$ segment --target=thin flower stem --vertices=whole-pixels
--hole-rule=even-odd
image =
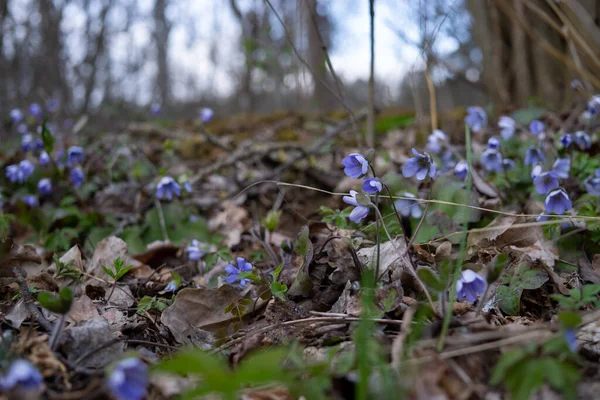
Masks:
[[[447,336],[453,311],[453,305],[456,298],[456,283],[459,279],[465,254],[467,238],[468,224],[469,220],[468,213],[464,213],[463,230],[465,232],[462,237],[457,263],[454,267],[453,279],[451,283],[448,303],[448,307],[445,314],[443,322],[442,330],[440,334],[438,345],[438,351],[442,351],[444,347],[446,335]],[[467,193],[471,193],[472,189],[472,158],[471,133],[467,124],[465,127],[466,150],[467,162],[467,174],[466,183]]]
[[[57,323],[54,327],[52,331],[51,337],[49,341],[50,350],[55,351],[58,343],[58,339],[62,331],[67,318],[67,314],[62,314]]]
[[[379,278],[380,262],[380,248],[381,236],[380,232],[381,228],[380,228],[383,223],[383,218],[376,218],[376,233],[377,249],[377,253],[375,270],[375,274],[374,278],[377,279]],[[381,216],[381,215],[378,209],[379,201],[379,194],[377,193],[375,197],[375,209],[377,210],[377,214]],[[376,280],[374,280],[373,285],[376,286]]]
[[[477,317],[481,313],[484,303],[485,305],[485,300],[487,296],[489,291],[490,285],[488,284],[482,296],[479,301],[478,305],[476,309],[475,316]]]
[[[165,220],[163,212],[162,206],[159,200],[155,198],[154,201],[158,212],[159,222],[163,236],[164,240],[169,243],[169,238]]]
[[[388,186],[384,184],[383,185],[383,186],[386,190],[390,199],[391,199],[392,208],[397,218],[399,224],[402,231],[405,242],[407,246],[408,249],[409,245],[409,239],[404,228],[402,221],[394,202],[393,199],[391,192]]]
[[[422,226],[427,214],[429,206],[431,203],[427,201],[423,213],[419,222],[415,230],[415,231],[408,242],[405,251],[404,255],[408,254],[409,251],[419,231]],[[433,178],[431,181],[431,186],[429,191],[428,198],[427,200],[430,200],[432,192],[433,182]]]
[[[412,263],[409,259],[406,264],[410,269],[413,275],[421,287],[427,298],[433,311],[435,312],[435,307],[432,299],[425,285],[422,281],[418,276],[415,269],[412,264]],[[402,251],[397,248],[395,243],[392,239],[385,225],[383,222],[383,218],[381,214],[377,208],[375,208],[376,213],[378,217],[381,221],[381,225],[388,239],[391,243],[397,253],[403,258],[407,258]]]

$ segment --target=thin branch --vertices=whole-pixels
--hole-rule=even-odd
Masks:
[[[370,30],[370,71],[368,87],[368,114],[367,127],[368,131],[367,140],[367,146],[371,148],[375,147],[375,134],[374,130],[375,108],[374,104],[375,90],[375,79],[374,74],[375,56],[375,52],[374,48],[375,44],[374,33],[374,6],[375,0],[369,0]]]

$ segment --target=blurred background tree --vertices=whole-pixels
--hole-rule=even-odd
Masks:
[[[144,110],[152,103],[162,104],[163,113],[175,116],[194,116],[200,105],[217,106],[221,112],[270,112],[276,110],[340,110],[339,97],[350,107],[365,107],[367,100],[368,61],[368,1],[356,0],[271,0],[271,4],[283,21],[285,29],[264,0],[5,0],[0,3],[0,107],[5,110],[58,99],[63,113],[118,114],[126,110]],[[596,72],[600,64],[600,0],[377,0],[376,5],[376,107],[415,108],[425,114],[432,107],[441,110],[472,104],[493,103],[500,107],[524,107],[532,102],[553,106],[568,107],[573,93],[568,87],[575,78],[590,92],[600,87]],[[327,68],[329,55],[334,71]]]

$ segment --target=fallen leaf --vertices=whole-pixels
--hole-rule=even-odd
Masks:
[[[60,341],[64,354],[66,354],[69,361],[74,362],[91,350],[99,348],[115,338],[110,329],[108,321],[103,318],[94,318],[84,322],[77,326],[71,327],[65,330]],[[119,358],[124,348],[124,343],[118,342],[96,352],[88,357],[84,358],[78,365],[90,368],[102,368]]]
[[[18,329],[20,328],[22,323],[31,315],[28,310],[23,298],[21,298],[3,318],[10,321],[13,328]]]
[[[125,261],[127,257],[128,246],[123,240],[114,236],[110,236],[102,240],[97,246],[91,261],[88,266],[88,272],[101,279],[105,280],[109,285],[112,281],[112,278],[106,274],[102,267],[102,265],[112,270],[114,263],[114,261],[119,258]]]
[[[76,323],[82,322],[91,319],[100,317],[96,306],[90,298],[86,295],[82,295],[81,297],[74,299],[69,315],[69,319]]]
[[[401,256],[407,247],[403,238],[395,238],[394,242],[388,241],[380,245],[380,263],[379,274],[382,275],[386,273],[388,269],[399,268],[403,270],[410,271],[410,270],[405,264],[405,259]],[[373,268],[376,262],[377,252],[377,244],[376,246],[360,249],[357,253],[358,257],[362,264],[369,268]]]
[[[212,230],[216,230],[225,236],[225,242],[228,247],[232,247],[238,245],[241,240],[241,234],[245,229],[244,224],[248,218],[248,211],[244,208],[230,201],[226,201],[222,203],[222,208],[209,222],[209,228]]]

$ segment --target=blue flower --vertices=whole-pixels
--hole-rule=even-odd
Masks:
[[[468,171],[468,165],[466,161],[462,160],[456,164],[456,165],[454,169],[455,175],[461,179],[463,180],[466,178]]]
[[[78,146],[72,146],[68,149],[67,154],[67,158],[66,163],[67,167],[72,167],[77,165],[83,163],[84,159],[84,151],[82,147]]]
[[[486,125],[487,121],[487,115],[484,109],[480,107],[473,106],[467,108],[467,115],[464,120],[467,125],[469,125],[473,132],[478,132]]]
[[[203,123],[207,123],[211,121],[214,115],[214,111],[211,108],[205,107],[200,109],[200,117]]]
[[[192,186],[190,182],[188,181],[186,181],[183,185],[184,189],[186,192],[191,193],[192,191]]]
[[[452,152],[449,150],[445,152],[444,152],[441,157],[443,170],[446,171],[450,169],[455,167],[456,163],[454,160]]]
[[[169,201],[173,199],[174,195],[177,197],[181,197],[181,187],[171,176],[166,176],[161,178],[157,185],[156,194],[156,198],[161,199],[165,198]]]
[[[351,153],[341,161],[344,166],[344,173],[348,176],[352,178],[359,178],[367,173],[369,168],[369,163],[363,155],[358,153]]]
[[[578,343],[577,345],[576,331],[572,328],[566,328],[564,332],[564,338],[570,350],[575,353],[577,351]]]
[[[30,207],[36,207],[40,204],[39,203],[37,196],[33,195],[24,195],[22,199],[23,202]]]
[[[516,163],[511,159],[506,158],[504,159],[503,160],[503,167],[505,171],[507,171],[512,170],[516,168]]]
[[[245,287],[247,283],[251,282],[251,280],[247,278],[240,278],[240,274],[243,272],[248,272],[252,271],[252,264],[248,262],[242,257],[238,257],[236,261],[237,263],[237,267],[229,263],[225,268],[225,270],[228,275],[225,281],[229,284],[232,284],[238,280],[239,280],[242,287]]]
[[[532,169],[531,174],[532,181],[533,180],[539,176],[542,172],[542,166],[538,164],[539,165],[535,165]]]
[[[600,168],[596,169],[596,170],[594,175],[587,178],[584,182],[587,192],[591,195],[595,196],[600,197]]]
[[[370,209],[368,206],[364,206],[359,204],[356,199],[357,192],[353,190],[350,191],[350,196],[344,196],[343,199],[344,202],[355,207],[349,215],[349,219],[353,222],[358,223],[368,215]]]
[[[60,103],[58,99],[54,98],[49,98],[51,99],[47,100],[45,105],[46,109],[49,113],[54,113],[59,110],[60,104]]]
[[[545,172],[540,174],[535,178],[533,182],[535,186],[537,193],[542,194],[546,194],[553,189],[557,188],[559,185],[558,177],[556,173],[552,171],[548,171],[550,172]]]
[[[484,279],[472,270],[467,269],[461,272],[461,276],[456,283],[456,289],[457,299],[461,300],[466,297],[470,303],[474,303],[477,299],[479,294],[483,294],[485,291],[487,285]]]
[[[566,133],[560,137],[560,141],[562,144],[564,148],[568,148],[573,142],[573,137],[570,133]]]
[[[149,383],[148,372],[148,368],[146,364],[137,358],[131,357],[121,360],[116,364],[114,369],[109,376],[107,383],[112,395],[118,400],[141,400],[146,397],[147,387]]]
[[[36,148],[36,140],[32,134],[27,133],[22,136],[21,145],[22,151],[27,152]]]
[[[403,166],[402,173],[405,178],[409,178],[416,174],[417,180],[424,180],[428,174],[432,178],[434,178],[436,173],[436,166],[433,162],[430,155],[426,152],[422,155],[413,148],[412,152],[415,157],[409,159]]]
[[[564,213],[568,210],[572,209],[572,203],[564,189],[559,188],[549,192],[544,202],[546,214],[554,213],[560,215]]]
[[[49,178],[46,178],[42,179],[38,182],[37,187],[38,191],[43,195],[49,195],[52,191],[52,184]]]
[[[503,168],[502,156],[498,151],[494,149],[488,148],[482,153],[481,160],[485,170],[489,171],[502,172]]]
[[[50,157],[46,151],[42,151],[40,154],[39,159],[40,165],[47,165],[50,161]]]
[[[536,221],[539,222],[545,222],[549,220],[550,219],[548,215],[547,215],[542,212],[541,214],[536,217]]]
[[[552,171],[556,173],[559,178],[563,179],[567,179],[569,176],[569,171],[571,166],[570,159],[568,158],[558,158],[553,165],[552,170]]]
[[[436,128],[432,134],[428,136],[428,142],[426,146],[427,150],[435,154],[439,154],[441,152],[443,144],[447,141],[447,135],[442,131]]]
[[[43,113],[43,111],[40,105],[36,103],[32,103],[29,107],[29,114],[39,119],[42,117]]]
[[[540,149],[534,146],[532,146],[526,151],[525,162],[524,160],[525,165],[534,165],[542,162],[546,159]]]
[[[32,364],[25,360],[15,360],[10,366],[6,374],[0,378],[0,392],[9,392],[14,390],[37,391],[41,389],[43,382],[43,378],[41,374]]]
[[[402,216],[406,217],[411,216],[416,219],[421,217],[423,213],[422,209],[417,201],[411,199],[416,199],[416,195],[407,192],[403,194],[404,199],[399,199],[394,202],[396,209]]]
[[[175,281],[171,281],[163,290],[169,292],[174,292],[177,290],[178,286],[176,282]]]
[[[76,167],[76,168],[71,169],[69,173],[69,179],[71,184],[76,188],[80,186],[83,182],[85,178],[85,177],[84,173],[80,167]]]
[[[383,188],[381,181],[377,178],[366,178],[362,186],[364,192],[371,194],[375,194],[381,192]]]
[[[587,109],[586,111],[592,115],[597,115],[600,110],[600,95],[594,95],[588,102]]]
[[[532,134],[536,136],[545,131],[545,124],[538,120],[534,120],[530,123],[529,127],[529,131],[530,130]]]
[[[26,124],[22,123],[17,126],[17,132],[22,135],[26,134],[28,132],[28,128]]]
[[[491,149],[498,149],[500,146],[500,142],[497,138],[493,137],[491,137],[488,141],[488,148]]]
[[[589,135],[584,131],[579,131],[575,133],[573,140],[576,145],[582,150],[590,149],[591,145],[591,139]]]
[[[26,180],[30,177],[33,172],[35,168],[33,164],[28,160],[24,160],[17,164],[10,165],[6,167],[6,175],[9,180],[14,183],[17,182],[22,184]]]
[[[158,103],[152,103],[150,106],[150,111],[152,115],[159,115],[161,112],[161,105]]]
[[[10,117],[13,123],[14,124],[18,124],[23,120],[24,116],[21,110],[17,108],[10,110]]]
[[[200,249],[200,242],[194,239],[191,243],[186,249],[186,251],[190,260],[197,261],[201,259],[205,254],[205,252]]]
[[[511,118],[507,116],[501,116],[498,121],[498,125],[501,129],[500,133],[504,141],[505,140],[509,140],[514,134],[516,127],[515,128],[516,123],[515,123],[514,119]]]

